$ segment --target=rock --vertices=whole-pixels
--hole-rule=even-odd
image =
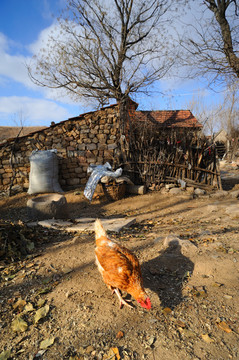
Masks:
[[[27,201],[28,213],[29,217],[32,219],[36,219],[40,220],[56,218],[54,219],[63,219],[68,217],[67,201],[64,195],[62,195],[54,193],[49,195],[39,196],[31,199]]]
[[[163,246],[165,249],[169,247],[174,248],[175,248],[175,252],[181,252],[183,255],[194,254],[197,252],[197,248],[194,244],[187,240],[183,240],[178,237],[173,235],[168,235],[163,241]]]
[[[194,195],[200,196],[201,195],[205,195],[206,193],[206,191],[202,189],[198,188],[196,188],[194,192],[196,194]]]
[[[228,192],[224,190],[218,190],[220,191],[216,191],[215,193],[210,194],[210,197],[215,199],[219,199],[224,197],[228,195]]]
[[[225,211],[227,215],[228,214],[232,219],[236,219],[239,218],[239,203],[237,204],[233,204],[227,207]]]
[[[235,198],[239,198],[239,190],[236,190],[229,192],[229,196],[232,198],[237,199]]]
[[[186,191],[190,193],[191,194],[195,193],[194,192],[194,187],[186,187]]]
[[[147,339],[147,343],[151,348],[154,343],[156,339],[156,337],[155,336],[151,336]]]
[[[175,188],[171,188],[169,191],[169,192],[171,195],[175,195],[182,194],[182,190],[183,189],[179,188],[173,187]]]
[[[239,183],[237,183],[237,185],[236,183],[232,189],[232,191],[239,190]]]

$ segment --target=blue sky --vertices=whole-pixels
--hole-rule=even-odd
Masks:
[[[66,0],[0,0],[0,126],[19,126],[22,119],[24,126],[37,126],[39,125],[50,126],[51,121],[59,122],[87,111],[93,110],[92,107],[81,106],[64,97],[60,98],[56,97],[51,91],[38,87],[31,82],[27,74],[25,63],[29,61],[34,54],[34,50],[38,47],[39,39],[45,36],[55,21],[52,15],[53,13],[56,17]],[[165,97],[158,94],[149,98],[139,96],[135,99],[139,104],[141,109],[155,110],[160,109],[184,109],[189,107],[188,104],[193,97],[203,97],[207,103],[211,103],[221,101],[221,95],[207,89],[206,85],[195,81],[185,81],[175,79],[166,79],[160,83],[160,87],[165,93]]]

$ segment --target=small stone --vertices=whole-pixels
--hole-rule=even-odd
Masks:
[[[224,298],[229,300],[233,298],[231,297],[233,296],[225,294],[224,297]]]
[[[211,194],[210,197],[212,198],[219,199],[224,197],[229,194],[227,193],[229,192],[222,190],[218,190],[220,191],[216,191],[216,192]]]
[[[233,204],[227,207],[225,212],[230,216],[230,218],[234,219],[239,218],[239,204]]]
[[[229,193],[230,197],[234,199],[239,198],[239,190],[234,190],[236,191],[232,191]]]
[[[156,339],[154,336],[150,336],[147,340],[148,345],[151,346],[152,346]]]
[[[171,246],[172,247],[179,248],[182,254],[188,253],[193,254],[197,252],[197,248],[193,243],[188,240],[183,240],[178,237],[173,235],[170,235],[166,237],[163,242],[163,247],[166,248]]]
[[[201,196],[199,195],[203,195],[207,192],[205,190],[198,188],[196,189],[195,189],[194,193],[196,194],[194,195]]]
[[[180,188],[173,187],[175,188],[170,189],[169,193],[172,195],[175,195],[182,194],[182,189]]]
[[[186,187],[186,191],[192,194],[194,193],[194,187]]]

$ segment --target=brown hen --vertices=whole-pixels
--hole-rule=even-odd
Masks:
[[[122,304],[132,307],[122,297],[119,290],[129,293],[143,308],[150,309],[151,307],[151,302],[143,286],[142,275],[138,259],[131,251],[109,239],[99,219],[97,219],[95,223],[95,229],[96,247],[95,251],[96,257],[96,263],[106,285],[119,297],[121,309]]]

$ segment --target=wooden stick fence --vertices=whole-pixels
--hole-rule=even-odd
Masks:
[[[139,127],[132,129],[129,141],[127,155],[124,159],[124,164],[126,172],[135,184],[144,184],[148,187],[153,185],[157,186],[163,183],[177,183],[179,179],[184,180],[188,186],[200,187],[205,189],[222,188],[219,167],[217,159],[216,149],[214,146],[208,145],[206,141],[198,136],[198,131],[192,131],[185,130],[184,134],[169,129],[165,130],[152,128],[145,126]]]

